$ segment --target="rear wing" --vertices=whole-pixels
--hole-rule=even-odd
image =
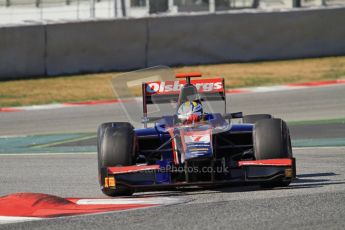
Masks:
[[[142,87],[143,95],[143,101],[147,104],[157,104],[162,103],[177,102],[179,97],[181,87],[186,84],[187,80],[183,80],[178,79],[171,81],[159,81],[153,82],[143,83]],[[225,100],[225,95],[224,78],[213,78],[211,79],[195,79],[191,80],[191,84],[195,85],[202,101],[211,100]]]
[[[193,84],[196,88],[198,92],[199,97],[201,101],[224,101],[225,105],[225,114],[226,112],[226,107],[225,86],[223,78],[199,79],[189,79],[196,77],[201,77],[201,73],[187,73],[183,74],[176,74],[177,79],[168,81],[156,81],[144,83],[142,84],[143,106],[143,121],[145,125],[149,120],[147,116],[147,104],[171,103],[169,102],[177,103],[179,98],[180,91],[182,86],[186,84]],[[187,79],[180,79],[185,78]]]

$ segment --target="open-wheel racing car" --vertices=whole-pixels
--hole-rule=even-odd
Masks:
[[[268,114],[256,114],[243,116],[241,112],[227,113],[224,79],[220,78],[202,79],[200,73],[186,73],[174,75],[170,69],[151,69],[128,74],[113,80],[113,87],[116,94],[123,94],[122,106],[130,121],[136,112],[131,110],[138,105],[138,98],[128,98],[131,86],[140,86],[142,93],[142,99],[143,117],[139,117],[145,128],[136,128],[129,122],[111,122],[101,124],[98,129],[98,160],[99,182],[103,193],[109,196],[130,195],[137,191],[155,190],[193,186],[209,187],[223,185],[250,184],[257,184],[263,187],[275,187],[288,186],[296,174],[295,158],[293,158],[289,130],[285,122]],[[161,116],[149,116],[149,106],[153,106],[152,110],[160,112]]]

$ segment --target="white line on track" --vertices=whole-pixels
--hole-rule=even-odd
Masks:
[[[162,197],[151,197],[153,198],[147,197],[149,198],[129,198],[109,199],[81,199],[76,202],[79,205],[113,205],[120,204],[118,205],[125,204],[148,204],[161,205],[165,205],[176,204],[181,202],[181,200],[176,198]]]
[[[94,152],[67,152],[65,153],[0,153],[0,157],[3,156],[29,156],[27,155],[34,156],[39,156],[50,155],[48,156],[55,155],[74,155],[72,154],[79,155],[94,155],[98,153]]]
[[[0,224],[5,224],[16,223],[30,221],[40,220],[44,218],[30,217],[24,217],[8,216],[0,216]]]
[[[294,147],[291,149],[296,150],[300,150],[317,149],[315,150],[320,149],[344,149],[345,151],[345,146],[318,146],[316,147]]]
[[[51,155],[74,155],[72,154],[79,155],[95,155],[98,153],[96,152],[67,152],[63,153],[0,153],[0,157],[3,156],[38,156]],[[293,150],[302,150],[307,149],[305,150],[312,149],[344,149],[345,151],[345,146],[318,146],[314,147],[313,146],[309,147],[293,147]]]

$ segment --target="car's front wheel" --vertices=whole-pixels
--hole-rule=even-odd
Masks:
[[[106,188],[103,186],[105,178],[101,173],[101,169],[105,167],[118,166],[127,166],[132,165],[134,155],[135,139],[135,134],[133,126],[129,123],[125,122],[115,122],[111,123],[105,123],[99,126],[98,131],[97,145],[98,159],[98,169],[100,184],[102,188],[103,193],[109,196],[115,196],[132,195],[133,191],[125,186],[121,185],[117,185],[115,189],[113,188]]]
[[[286,122],[280,119],[263,119],[256,122],[254,126],[253,135],[253,139],[254,153],[256,160],[288,158],[292,159],[292,154],[291,141],[289,131]],[[288,186],[292,180],[285,181],[287,180],[279,179],[278,180],[262,183],[261,186],[266,188],[269,187],[275,187]]]

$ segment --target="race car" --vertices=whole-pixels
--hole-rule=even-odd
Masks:
[[[98,129],[97,145],[99,182],[102,192],[109,196],[116,196],[131,195],[135,192],[194,186],[203,187],[256,184],[266,188],[288,186],[296,174],[296,164],[292,152],[290,136],[288,126],[282,119],[274,118],[268,114],[255,114],[243,116],[242,112],[227,113],[227,109],[224,79],[220,78],[203,79],[201,73],[177,73],[174,80],[166,80],[150,81],[141,83],[142,97],[142,122],[145,128],[136,128],[129,122],[110,122],[101,124]],[[161,104],[173,105],[173,112],[168,115],[165,108],[161,107],[160,112],[164,115],[155,117],[149,116],[148,105],[158,106]],[[144,80],[152,80],[158,74],[145,75]],[[117,86],[119,90],[123,89],[118,80],[114,80],[113,85]],[[220,102],[221,106],[209,106],[214,102]],[[122,80],[131,81],[131,77],[127,76]],[[124,104],[131,104],[130,100],[124,100]],[[126,82],[126,86],[135,84]],[[129,116],[134,113],[126,111]],[[128,109],[134,106],[130,105]]]

